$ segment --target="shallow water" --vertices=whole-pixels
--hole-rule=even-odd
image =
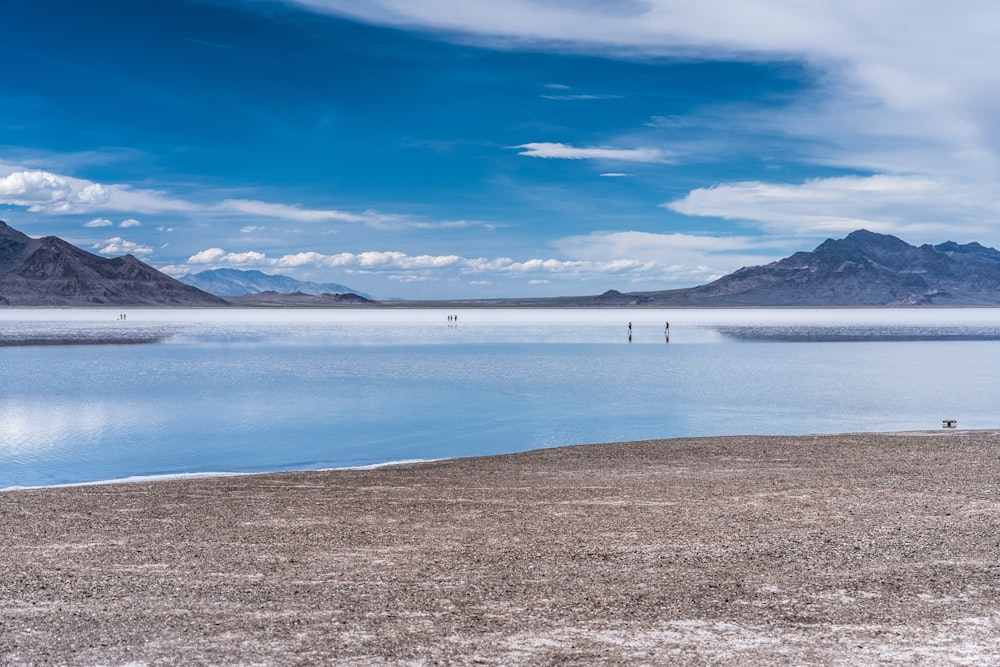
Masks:
[[[0,488],[71,483],[150,475],[343,467],[402,460],[490,454],[570,444],[698,435],[823,433],[941,428],[941,419],[957,419],[960,428],[996,428],[1000,377],[1000,309],[829,310],[478,310],[453,312],[433,310],[129,310],[125,321],[105,310],[0,309]],[[664,334],[664,322],[670,321],[669,343]]]

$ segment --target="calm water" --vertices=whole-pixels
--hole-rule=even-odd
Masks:
[[[716,434],[786,434],[938,429],[943,418],[957,419],[961,428],[1000,427],[1000,310],[591,310],[459,311],[457,324],[448,320],[449,311],[423,310],[133,310],[120,322],[117,311],[0,309],[0,487],[63,484],[137,476],[361,466],[391,461],[488,454],[580,443]],[[670,340],[664,338],[664,322],[670,320]]]

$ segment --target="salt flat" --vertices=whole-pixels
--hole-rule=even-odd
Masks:
[[[881,663],[980,664],[1000,659],[1000,432],[944,431],[810,436],[697,438],[583,446],[359,470],[289,473],[0,492],[0,652],[5,665],[309,664],[877,664]]]

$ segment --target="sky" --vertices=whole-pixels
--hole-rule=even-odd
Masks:
[[[767,263],[860,229],[896,235],[909,243],[973,242],[1000,244],[1000,33],[1000,3],[986,0],[518,0],[0,0],[0,219],[33,237],[55,235],[101,256],[133,255],[175,277],[215,268],[254,269],[308,280],[337,282],[378,297],[412,299],[553,296],[670,289],[704,284],[742,267]]]

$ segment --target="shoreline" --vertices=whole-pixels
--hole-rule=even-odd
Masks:
[[[0,487],[0,494],[12,492],[108,485],[154,483],[232,477],[270,475],[288,473],[355,471],[371,470],[384,467],[444,461],[463,457],[454,457],[446,459],[406,459],[354,466],[257,471],[245,472],[223,471],[213,471],[140,475],[134,475],[125,477],[90,481],[61,483],[46,485]]]
[[[1000,470],[1000,430],[945,430],[828,435],[707,437],[589,445],[346,470],[263,473],[28,489],[0,493],[0,595],[0,653],[10,665],[401,663],[570,664],[813,664],[923,661],[941,665],[1000,659],[1000,498],[995,484]]]
[[[139,475],[88,481],[26,486],[14,485],[0,488],[0,494],[29,491],[126,484],[147,484],[233,477],[247,477],[288,474],[341,472],[373,470],[385,467],[444,462],[468,459],[490,458],[529,453],[551,449],[600,446],[608,443],[584,443],[500,454],[459,456],[427,459],[404,459],[352,466],[253,471],[209,471]],[[848,432],[837,434],[812,433],[798,436],[771,435],[715,436],[700,436],[665,438],[655,441],[693,440],[732,437],[757,438],[781,437],[836,437],[866,435],[902,435],[918,437],[923,436],[933,437],[942,433],[1000,433],[1000,429],[956,429],[946,430],[922,430],[875,432]]]
[[[0,488],[0,494],[18,492],[108,485],[157,483],[233,477],[277,475],[284,474],[340,472],[373,470],[378,468],[426,463],[435,463],[467,459],[490,458],[520,453],[524,454],[547,449],[563,449],[577,447],[599,446],[607,443],[584,443],[516,452],[487,455],[473,455],[426,459],[404,459],[352,466],[253,471],[209,471],[139,475],[79,482],[72,482],[27,486],[14,485]],[[877,434],[911,435],[916,437],[925,435],[932,437],[942,432],[937,430],[913,430],[909,431],[869,432],[851,432],[836,434],[813,433],[795,437],[826,437]],[[746,435],[742,436],[697,436],[657,439],[657,441],[708,439],[723,437],[793,437],[793,436]],[[949,432],[974,432],[993,433],[992,429],[956,429]]]

